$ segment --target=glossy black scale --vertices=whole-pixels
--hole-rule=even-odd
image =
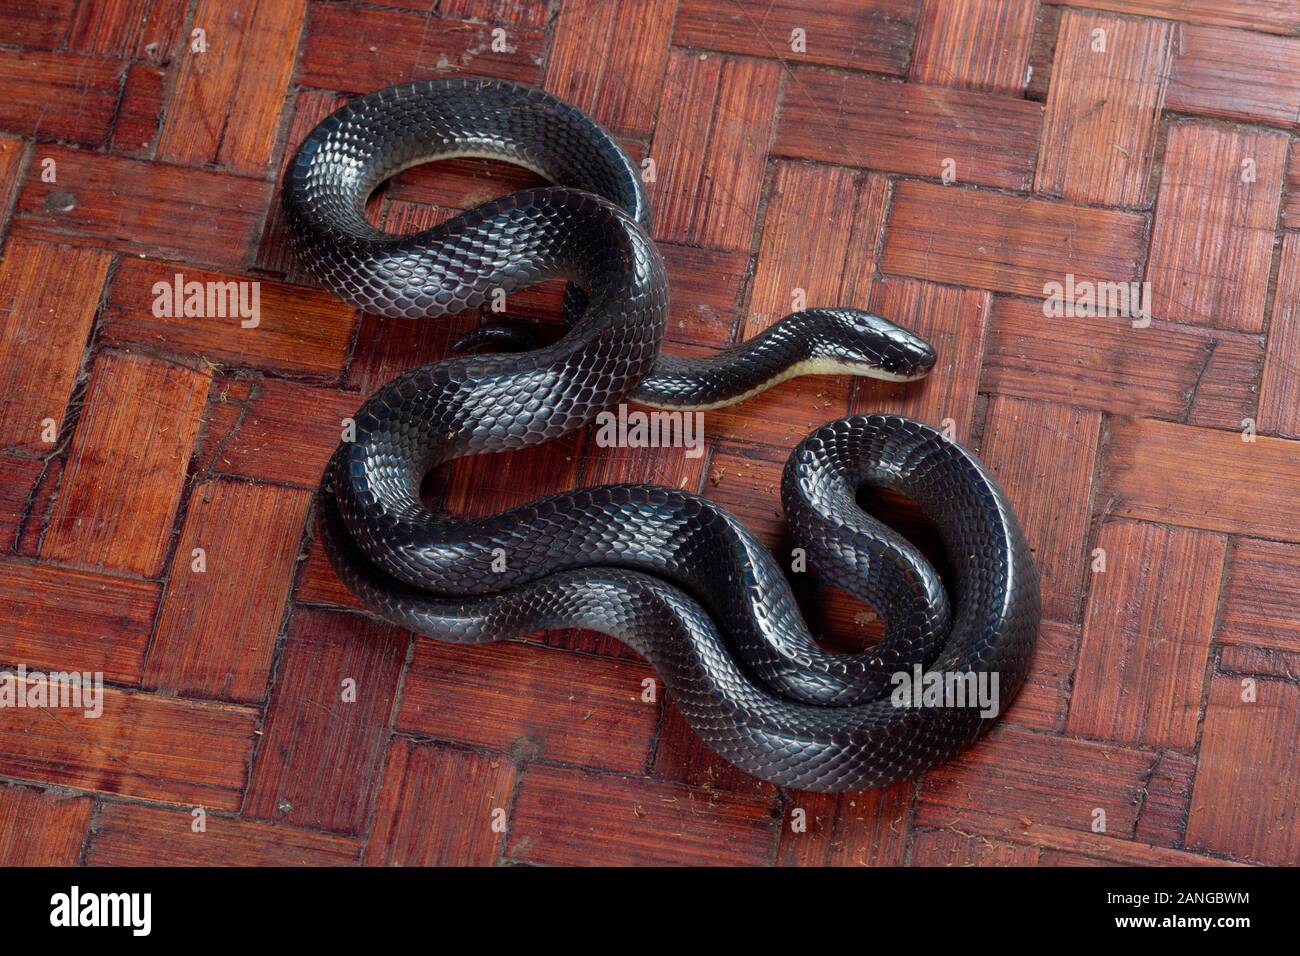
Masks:
[[[714,502],[676,490],[629,484],[572,491],[481,520],[463,521],[426,510],[417,494],[427,470],[457,457],[529,446],[585,426],[601,411],[625,399],[672,408],[711,407],[743,399],[793,374],[832,371],[906,380],[925,375],[936,358],[925,342],[884,319],[848,308],[797,312],[753,340],[706,360],[675,358],[660,352],[669,301],[662,261],[648,235],[649,203],[636,168],[609,134],[575,108],[539,90],[495,80],[454,79],[399,86],[363,97],[327,118],[305,139],[289,169],[284,197],[293,248],[318,280],[351,303],[380,315],[411,318],[447,316],[550,277],[569,280],[565,335],[553,345],[517,354],[455,357],[404,374],[375,393],[356,414],[356,440],[342,444],[327,468],[318,502],[319,525],[328,554],[344,581],[375,614],[441,640],[481,642],[562,626],[596,629],[628,642],[656,668],[689,724],[717,753],[756,776],[807,790],[862,790],[914,776],[966,747],[995,720],[972,707],[897,708],[889,699],[892,675],[918,664],[945,672],[997,672],[1003,711],[1023,683],[1039,622],[1038,580],[1025,538],[1002,492],[970,453],[929,426],[893,415],[856,416],[827,424],[793,450],[781,490],[793,531],[817,572],[880,609],[889,624],[883,643],[857,656],[828,653],[810,635],[781,566],[738,520]],[[415,163],[458,155],[488,156],[527,165],[558,185],[496,199],[423,233],[399,237],[373,227],[364,218],[364,200],[382,180]],[[863,482],[894,488],[918,502],[939,531],[953,572],[951,595],[916,549],[853,503]]]

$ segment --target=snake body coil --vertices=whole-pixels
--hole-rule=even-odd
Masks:
[[[612,138],[579,110],[538,90],[500,81],[456,79],[402,85],[361,98],[324,120],[303,142],[287,173],[284,200],[293,248],[319,280],[351,303],[379,315],[410,318],[453,314],[547,278],[567,279],[566,332],[556,343],[523,353],[455,357],[405,373],[375,393],[355,416],[356,439],[341,445],[327,467],[318,504],[319,532],[343,581],[379,616],[443,640],[481,643],[563,626],[596,629],[627,642],[656,668],[686,720],[713,750],[757,777],[812,791],[865,789],[909,778],[966,748],[996,719],[976,706],[895,706],[892,676],[919,666],[936,675],[996,674],[1003,710],[1023,683],[1038,624],[1038,583],[1028,545],[1002,492],[970,453],[929,426],[894,415],[856,416],[820,427],[793,452],[783,477],[782,502],[809,561],[827,580],[877,607],[888,622],[882,643],[856,656],[828,653],[814,641],[775,559],[733,516],[714,502],[684,492],[642,485],[607,486],[562,493],[484,520],[462,520],[428,510],[419,500],[420,483],[430,469],[460,456],[534,445],[589,424],[599,412],[624,398],[659,407],[706,408],[737,402],[794,374],[836,371],[902,380],[924,376],[935,360],[928,345],[890,322],[852,309],[817,309],[791,315],[749,342],[707,359],[682,359],[660,353],[669,302],[663,265],[648,235],[649,206],[636,168]],[[498,198],[417,235],[397,236],[375,228],[364,217],[365,200],[382,181],[412,164],[452,156],[485,156],[523,164],[559,185]],[[857,506],[854,494],[863,483],[892,488],[914,499],[934,522],[953,570],[951,601],[935,571],[910,544]]]

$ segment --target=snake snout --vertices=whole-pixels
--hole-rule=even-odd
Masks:
[[[916,377],[921,377],[929,373],[933,368],[937,359],[937,353],[929,343],[909,333],[914,343],[916,352],[915,363]]]
[[[936,352],[928,342],[893,322],[875,314],[853,309],[821,310],[830,321],[832,332],[826,339],[823,358],[844,364],[851,373],[894,381],[910,381],[922,378],[930,372],[936,361]]]

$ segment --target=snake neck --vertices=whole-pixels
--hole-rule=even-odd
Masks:
[[[853,375],[895,382],[913,381],[929,373],[935,356],[928,344],[888,320],[854,309],[809,309],[789,315],[741,344],[709,356],[689,357],[661,353],[653,369],[632,394],[632,400],[651,407],[686,410],[711,410],[740,403],[795,377],[807,375]]]

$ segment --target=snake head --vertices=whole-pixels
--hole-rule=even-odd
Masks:
[[[807,334],[811,349],[811,360],[819,365],[826,363],[825,371],[853,374],[891,381],[914,381],[927,375],[936,363],[936,352],[929,343],[893,322],[874,314],[859,309],[811,309],[788,318],[807,317]]]

